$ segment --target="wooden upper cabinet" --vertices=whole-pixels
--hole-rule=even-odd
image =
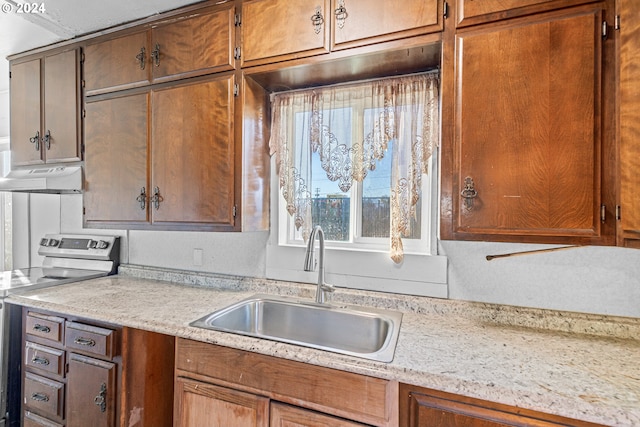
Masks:
[[[235,60],[233,55],[235,43],[235,6],[232,2],[218,6],[195,10],[188,13],[172,16],[152,23],[144,30],[91,44],[85,48],[85,63],[84,68],[86,92],[88,96],[173,80],[230,70],[235,67]]]
[[[148,114],[150,106],[150,93],[134,95],[86,103],[85,134],[85,168],[84,221],[91,226],[102,227],[106,223],[119,224],[144,223],[148,221],[147,196],[150,192],[147,182]]]
[[[85,57],[84,66],[85,94],[92,95],[122,89],[146,85],[150,82],[150,64],[149,35],[147,31],[144,31],[104,41],[86,46],[84,50]]]
[[[400,2],[391,2],[387,0],[333,0],[331,13],[333,41],[331,46],[333,50],[369,44],[434,32],[442,31],[442,0],[404,0]]]
[[[178,223],[213,224],[232,228],[234,224],[234,187],[235,183],[234,156],[234,74],[227,74],[206,81],[154,91],[152,95],[152,120],[151,187],[154,194],[158,193],[160,198],[157,203],[152,202],[150,206],[153,224]]]
[[[456,24],[458,27],[471,25],[531,14],[571,6],[588,3],[592,3],[597,0],[480,0],[456,0]]]
[[[321,54],[329,52],[329,18],[331,11],[331,0],[298,0],[294,2],[287,0],[249,0],[242,3],[242,46],[241,55],[242,65],[255,65]]]
[[[80,161],[80,128],[79,109],[80,99],[79,76],[79,53],[77,49],[51,53],[20,63],[12,63],[10,89],[12,165],[17,166]]]
[[[41,59],[37,58],[26,62],[11,65],[10,96],[11,123],[10,132],[12,159],[12,164],[17,165],[39,164],[43,163],[41,145],[41,102],[40,67]]]
[[[604,12],[604,2],[502,22],[498,25],[479,26],[457,31],[455,42],[455,62],[454,103],[451,186],[443,179],[441,234],[443,238],[560,243],[612,243],[613,205],[605,201],[602,190],[603,123],[604,105],[602,85],[604,66],[601,30]],[[449,176],[446,159],[443,168],[443,177]],[[609,211],[604,221],[600,218],[603,208]]]
[[[277,62],[329,53],[330,51],[362,46],[440,31],[442,30],[442,0],[405,0],[402,4],[381,0],[300,0],[293,2],[285,0],[245,0],[242,6],[242,66],[251,66]]]
[[[633,0],[618,0],[618,12],[621,20],[619,53],[620,107],[620,223],[618,231],[618,245],[640,248],[640,197],[638,197],[638,187],[640,183],[640,62],[640,22],[637,18],[640,14],[640,2]]]
[[[220,8],[208,9],[192,14],[187,18],[181,17],[159,22],[152,28],[150,66],[152,70],[153,83],[171,79],[189,77],[215,72],[232,70],[236,64],[233,54],[235,43],[235,8],[233,2]]]

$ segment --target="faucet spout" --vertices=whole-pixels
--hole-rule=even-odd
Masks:
[[[316,303],[325,303],[327,300],[328,294],[334,291],[334,286],[325,283],[324,274],[324,257],[325,253],[324,236],[324,232],[320,226],[315,226],[311,232],[307,244],[304,265],[304,271],[315,271],[316,262],[314,254],[316,236],[319,241],[318,272],[318,277],[316,295]]]

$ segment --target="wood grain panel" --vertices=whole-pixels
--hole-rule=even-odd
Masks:
[[[176,381],[176,389],[175,398],[176,414],[175,427],[225,427],[232,426],[255,427],[269,427],[269,398],[259,396],[184,378],[178,377]]]
[[[640,247],[640,199],[639,195],[640,177],[640,32],[640,2],[632,0],[622,0],[618,2],[621,20],[619,68],[620,78],[620,182],[621,228],[622,234],[619,238],[619,244],[631,247]]]
[[[233,48],[235,44],[234,3],[229,3],[222,11],[218,9],[158,26],[153,29],[151,49],[155,50],[158,45],[160,53],[158,65],[152,66],[153,78],[154,82],[164,81],[176,75],[182,78],[214,72],[227,71],[234,68]]]
[[[379,426],[390,426],[395,425],[397,414],[397,383],[384,380],[254,353],[183,339],[177,339],[176,366],[177,374],[199,379],[215,379],[218,384],[241,390],[261,394],[283,402],[301,406],[368,424]]]
[[[117,391],[116,386],[116,364],[72,353],[69,353],[69,365],[67,379],[67,404],[66,427],[113,427],[115,424],[116,402]],[[104,408],[95,401],[103,397],[105,402]]]
[[[85,91],[86,95],[92,95],[112,90],[116,90],[143,85],[149,83],[151,70],[150,53],[148,38],[148,32],[144,31],[89,45],[84,48],[85,59],[84,66]],[[143,47],[145,51],[144,70],[135,56],[140,53]]]
[[[79,49],[75,49],[44,57],[44,114],[43,133],[50,132],[50,147],[45,145],[44,150],[47,163],[80,160],[80,146],[79,141],[80,137],[78,123],[80,99],[79,64]]]
[[[329,23],[332,12],[330,0],[298,0],[294,2],[286,0],[250,0],[242,3],[242,65],[255,65],[329,52]],[[311,19],[315,13],[318,5],[324,21],[319,32],[315,32]]]
[[[85,221],[90,223],[113,222],[147,222],[147,208],[141,209],[140,203],[136,199],[144,187],[147,194],[151,194],[147,183],[147,143],[148,139],[147,118],[149,103],[149,93],[120,97],[86,104],[85,133],[85,190],[84,195]]]
[[[212,223],[233,226],[234,180],[234,98],[233,94],[234,76],[230,74],[216,77],[207,81],[155,91],[153,95],[152,144],[152,188],[158,187],[162,200],[158,208],[151,206],[153,223],[171,222],[176,223]]]
[[[36,144],[30,142],[30,138],[35,137],[37,132],[42,138],[41,121],[41,102],[40,59],[34,59],[26,62],[11,65],[10,94],[10,107],[11,111],[10,126],[10,134],[12,158],[12,164],[19,165],[40,164],[44,162],[41,154],[42,148],[40,143],[37,151]]]
[[[293,406],[273,402],[270,406],[270,427],[295,427],[299,426],[310,427],[365,427],[365,425],[307,410]]]
[[[386,0],[369,0],[365,1],[343,0],[347,15],[340,27],[335,10],[331,12],[331,30],[333,35],[332,50],[350,47],[357,45],[376,43],[394,39],[414,36],[442,30],[442,15],[439,5],[442,3],[438,0],[403,0],[401,6],[397,3]]]
[[[459,194],[468,175],[474,180],[478,194],[471,209],[466,208],[459,197],[453,202],[458,205],[457,227],[459,231],[495,234],[533,233],[540,235],[598,235],[597,213],[600,202],[600,133],[599,129],[601,69],[599,27],[602,13],[598,8],[561,15],[549,15],[536,19],[493,28],[488,27],[459,34],[457,42],[459,56],[456,104],[458,128],[456,142],[459,157],[458,188],[453,194]]]

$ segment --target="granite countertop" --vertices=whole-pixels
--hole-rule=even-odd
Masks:
[[[10,296],[7,302],[226,346],[342,370],[411,384],[606,425],[625,426],[640,425],[640,319],[571,313],[341,289],[337,289],[333,298],[336,302],[392,309],[404,312],[394,360],[389,364],[271,341],[190,327],[189,323],[209,313],[257,293],[263,293],[313,298],[315,286],[260,279],[216,276],[133,266],[121,266],[119,275],[56,286]]]

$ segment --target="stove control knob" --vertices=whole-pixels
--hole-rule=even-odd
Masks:
[[[106,249],[109,245],[110,244],[106,241],[100,240],[97,244],[97,248],[100,249]]]
[[[49,239],[48,246],[54,247],[58,246],[59,242],[59,240],[55,239]]]
[[[48,246],[49,240],[50,239],[44,238],[43,237],[40,241],[40,246],[46,246],[44,247]]]
[[[88,246],[88,248],[93,249],[97,248],[98,242],[94,240],[90,240]]]

